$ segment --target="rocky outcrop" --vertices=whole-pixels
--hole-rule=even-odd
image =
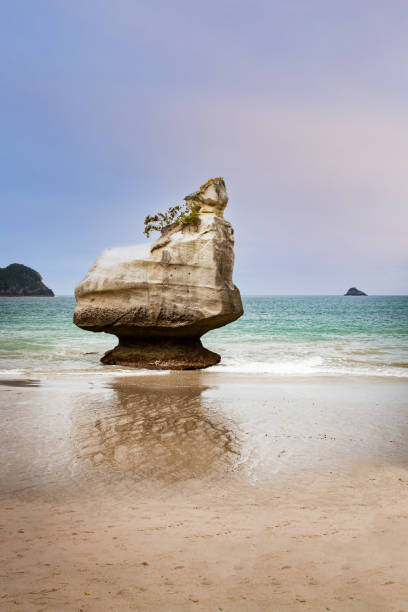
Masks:
[[[0,268],[0,296],[11,297],[54,297],[53,291],[47,287],[42,281],[42,277],[38,272],[31,268],[21,264],[14,263],[4,268]]]
[[[354,287],[352,287],[343,295],[348,296],[367,296],[367,294],[360,290]]]
[[[165,228],[159,238],[145,254],[137,247],[110,249],[102,253],[75,292],[77,303],[74,315],[74,323],[84,329],[97,332],[103,331],[118,336],[118,346],[101,358],[104,363],[155,369],[195,369],[217,364],[221,356],[204,348],[200,339],[209,330],[223,326],[239,318],[243,313],[240,292],[232,283],[234,238],[232,226],[222,217],[228,197],[223,179],[213,179],[185,198],[189,206],[199,208],[197,224],[175,223]]]

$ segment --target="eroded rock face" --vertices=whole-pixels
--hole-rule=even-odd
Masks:
[[[224,325],[239,318],[243,313],[239,290],[233,285],[232,278],[234,255],[233,251],[234,241],[232,226],[223,218],[223,212],[228,200],[224,182],[220,178],[209,181],[198,191],[185,198],[188,203],[200,206],[198,226],[174,223],[165,229],[159,239],[145,252],[138,247],[110,249],[102,253],[75,292],[77,303],[74,315],[74,323],[84,329],[115,334],[119,339],[119,345],[101,359],[105,363],[156,369],[197,369],[216,364],[221,356],[203,348],[200,337],[210,330]]]

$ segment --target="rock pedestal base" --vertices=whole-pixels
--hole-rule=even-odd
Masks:
[[[119,339],[119,343],[114,349],[107,352],[101,360],[103,364],[118,365],[140,368],[163,370],[191,370],[205,368],[217,364],[220,360],[220,355],[204,348],[199,338],[161,338],[145,340],[138,338]]]

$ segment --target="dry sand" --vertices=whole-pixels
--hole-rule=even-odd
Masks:
[[[0,541],[1,610],[94,611],[261,611],[279,612],[297,610],[392,612],[408,612],[408,563],[407,382],[381,379],[269,379],[184,373],[176,375],[123,379],[104,386],[58,380],[0,385],[0,404],[3,417],[0,452],[2,463]]]

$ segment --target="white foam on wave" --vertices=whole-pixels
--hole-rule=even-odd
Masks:
[[[11,368],[9,369],[1,369],[0,372],[0,378],[10,378],[10,376],[14,377],[15,378],[22,378],[26,376],[26,373],[21,369],[15,369]]]
[[[60,369],[40,370],[28,369],[4,369],[0,370],[0,379],[22,379],[35,376],[36,379],[43,380],[47,380],[55,378],[62,379],[70,379],[81,380],[85,379],[101,381],[114,378],[143,376],[156,375],[166,375],[170,373],[170,370],[127,369],[117,369],[112,367],[112,369],[80,369],[76,370],[72,369],[68,369],[64,370]]]
[[[374,376],[404,378],[408,377],[407,369],[394,367],[388,367],[371,364],[367,366],[353,367],[343,366],[339,364],[329,363],[319,356],[314,356],[304,359],[296,359],[277,361],[257,361],[241,359],[226,358],[219,364],[210,368],[209,371],[225,372],[241,374],[273,375],[282,376],[330,375],[333,376]]]
[[[317,368],[322,365],[323,361],[320,357],[317,356],[306,359],[262,362],[250,361],[234,361],[230,360],[208,369],[218,371],[242,373],[265,374],[290,375],[302,375],[315,373]]]
[[[140,369],[136,369],[117,370],[113,370],[106,372],[98,372],[98,375],[107,376],[122,377],[137,376],[160,375],[166,375],[170,373],[170,370],[160,370]],[[96,370],[91,370],[93,374]]]

